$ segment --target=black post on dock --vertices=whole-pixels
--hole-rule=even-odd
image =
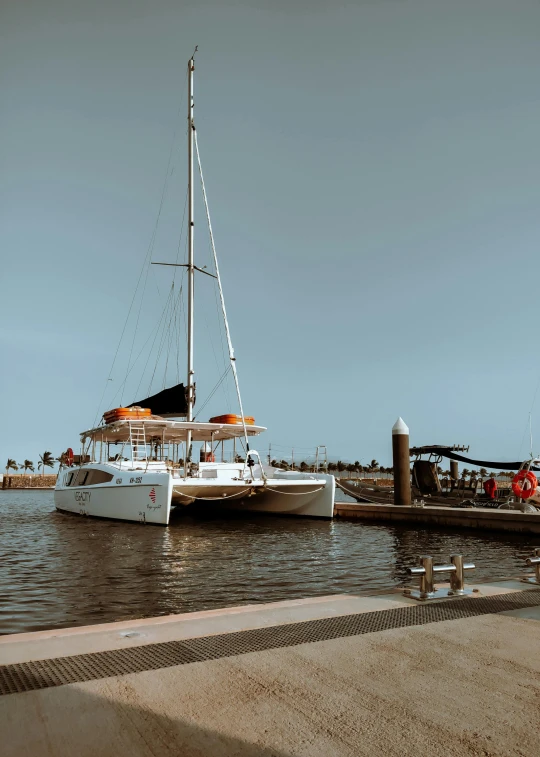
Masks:
[[[458,481],[459,479],[459,473],[458,462],[451,459],[450,464],[450,476],[453,481]]]
[[[393,457],[394,479],[394,504],[402,506],[411,506],[411,500],[410,457],[409,450],[409,429],[400,416],[392,428],[392,443]]]

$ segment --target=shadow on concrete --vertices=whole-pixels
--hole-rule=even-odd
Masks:
[[[42,756],[67,757],[124,757],[263,757],[292,757],[289,753],[264,745],[271,741],[275,730],[273,721],[269,719],[260,733],[253,731],[253,738],[251,742],[198,725],[185,716],[190,709],[188,701],[178,702],[176,706],[184,717],[173,717],[150,710],[132,701],[124,701],[136,697],[135,687],[131,686],[129,679],[115,679],[113,686],[118,695],[108,688],[107,681],[100,681],[101,687],[105,684],[103,693],[96,691],[96,682],[84,685],[76,684],[27,693],[2,696],[0,711],[0,731],[2,735],[2,757]],[[253,724],[236,722],[230,703],[220,702],[218,696],[213,698],[213,712],[200,713],[207,721],[210,717],[223,724],[223,730],[241,731]],[[175,705],[168,699],[167,707],[173,710]],[[191,717],[196,718],[198,713],[194,711]]]

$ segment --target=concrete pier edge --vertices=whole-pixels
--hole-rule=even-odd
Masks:
[[[0,698],[0,726],[3,736],[3,757],[126,755],[133,757],[160,757],[177,753],[187,757],[315,757],[383,754],[393,757],[469,757],[473,753],[515,755],[536,753],[539,725],[532,716],[540,689],[540,588],[512,580],[486,583],[470,582],[480,590],[480,600],[467,597],[421,604],[395,591],[366,596],[338,595],[83,627],[0,637],[0,662],[8,688]],[[143,655],[160,654],[157,662]]]
[[[489,508],[457,508],[425,505],[424,507],[400,506],[388,504],[354,503],[336,502],[334,508],[334,517],[356,519],[377,522],[413,523],[425,526],[466,528],[514,532],[528,534],[540,534],[540,514],[527,513]]]

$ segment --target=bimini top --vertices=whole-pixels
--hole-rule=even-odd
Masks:
[[[113,443],[130,441],[130,427],[144,428],[147,443],[154,440],[166,443],[177,443],[186,441],[188,431],[192,431],[192,441],[218,441],[244,437],[244,429],[242,424],[228,424],[178,421],[166,419],[149,418],[151,419],[122,420],[85,431],[81,435],[81,440],[83,444],[88,441],[104,442]],[[248,436],[254,436],[266,431],[265,427],[250,425],[245,425]]]

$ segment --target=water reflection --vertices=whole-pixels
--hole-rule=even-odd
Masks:
[[[94,623],[320,595],[385,589],[406,582],[406,567],[416,562],[419,554],[431,554],[439,561],[447,561],[452,552],[459,552],[476,561],[478,578],[490,578],[516,574],[523,569],[523,558],[530,554],[537,540],[532,537],[447,530],[439,531],[343,521],[334,522],[252,516],[194,518],[183,513],[174,514],[169,529],[89,519],[54,512],[52,492],[13,491],[0,493],[0,512],[5,557],[0,564],[0,633]]]

